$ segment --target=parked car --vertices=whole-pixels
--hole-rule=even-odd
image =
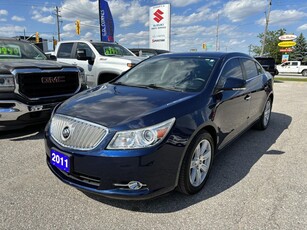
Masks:
[[[206,53],[184,53],[160,55],[147,59],[125,73],[120,78],[82,93],[68,100],[55,109],[52,118],[46,128],[45,140],[47,163],[51,171],[62,181],[81,190],[109,197],[123,199],[146,199],[166,193],[176,188],[185,194],[193,194],[200,191],[208,178],[215,154],[253,125],[262,130],[268,128],[274,96],[272,76],[263,70],[260,64],[248,55],[240,53]]]
[[[262,67],[274,77],[276,75],[278,75],[278,71],[276,67],[275,59],[271,57],[255,57],[255,58],[262,66]]]
[[[76,65],[82,67],[85,71],[86,80],[89,87],[93,87],[98,85],[109,81],[115,78],[123,72],[128,70],[142,60],[141,58],[135,56],[134,54],[124,47],[116,43],[104,42],[99,42],[80,40],[74,41],[66,41],[58,42],[57,46],[54,53],[58,60],[62,62],[71,64]]]
[[[81,69],[71,65],[60,63],[53,60],[48,60],[46,55],[39,50],[36,46],[29,42],[13,39],[7,39],[1,38],[0,41],[0,130],[4,130],[20,128],[33,124],[46,122],[50,119],[51,112],[55,105],[86,88],[84,73]]]
[[[130,48],[128,49],[132,52],[137,56],[141,57],[146,58],[157,55],[165,53],[169,53],[169,51],[165,50],[154,49],[148,48]]]
[[[277,68],[278,72],[283,73],[294,73],[301,74],[306,77],[307,75],[307,63],[303,63],[300,61],[287,61],[281,64],[282,65],[277,65]]]

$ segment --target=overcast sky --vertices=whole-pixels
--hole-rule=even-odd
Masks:
[[[171,3],[171,50],[175,52],[196,49],[202,52],[202,43],[206,42],[209,46],[209,50],[215,51],[217,20],[219,14],[219,45],[221,51],[238,51],[248,53],[248,45],[260,45],[257,35],[264,31],[265,13],[269,0],[233,0],[229,1],[223,0],[174,0],[170,1],[160,0],[135,0],[131,1],[117,0],[108,0],[115,24],[115,40],[126,47],[148,47],[148,32],[149,6],[165,3]],[[59,6],[61,18],[61,40],[80,39],[86,39],[99,40],[98,13],[98,1],[92,0],[51,0],[47,1],[41,0],[0,0],[0,36],[9,37],[24,34],[24,30],[28,36],[38,31],[41,37],[48,39],[57,38],[57,31],[55,15],[55,7]],[[307,0],[272,0],[269,30],[284,28],[290,33],[298,35],[302,32],[307,38]],[[75,34],[75,19],[81,20],[81,36]]]

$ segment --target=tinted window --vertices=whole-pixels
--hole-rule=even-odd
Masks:
[[[262,67],[257,63],[256,62],[256,67],[258,72],[258,76],[259,75],[264,73]]]
[[[231,60],[227,62],[223,69],[221,76],[221,79],[225,79],[230,77],[235,78],[243,79],[243,75],[240,63],[238,59],[231,59]]]
[[[257,68],[256,67],[256,63],[254,61],[247,59],[242,59],[243,65],[244,66],[247,77],[247,79],[250,79],[254,77],[259,75],[258,72]]]
[[[293,66],[297,66],[298,64],[298,62],[292,62],[291,65]]]
[[[115,84],[123,84],[138,87],[145,87],[160,88],[170,90],[194,92],[200,91],[205,85],[210,75],[214,65],[217,61],[215,59],[197,58],[170,57],[166,58],[155,58],[149,59],[141,63],[132,69],[115,82]]]
[[[262,65],[275,65],[275,60],[272,58],[254,58]]]
[[[89,46],[87,44],[83,43],[78,43],[77,45],[77,49],[84,49],[86,52],[86,57],[95,57],[94,53],[93,52]],[[75,55],[76,57],[76,52]]]
[[[73,43],[62,43],[59,48],[57,56],[59,58],[71,58],[71,53],[73,45]]]

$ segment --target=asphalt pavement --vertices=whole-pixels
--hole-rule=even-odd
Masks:
[[[43,126],[39,126],[16,131],[0,133],[0,229],[203,229],[306,229],[307,221],[307,83],[301,82],[277,82],[275,86],[275,96],[270,126],[266,131],[251,130],[247,132],[215,158],[212,172],[205,187],[198,195],[188,196],[173,192],[162,197],[146,201],[121,201],[98,197],[85,194],[59,181],[49,170],[45,162],[45,154],[43,138]]]

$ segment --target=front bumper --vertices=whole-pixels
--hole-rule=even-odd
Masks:
[[[47,164],[52,172],[63,182],[76,188],[81,190],[111,198],[130,200],[140,200],[149,199],[166,193],[175,189],[177,185],[177,180],[180,167],[180,163],[184,148],[167,144],[165,144],[159,148],[152,151],[145,150],[134,150],[139,152],[138,156],[119,156],[118,153],[115,157],[114,151],[108,150],[98,150],[94,153],[83,152],[83,153],[70,152],[60,149],[47,138],[45,141],[46,153],[46,158]],[[70,156],[70,162],[71,168],[69,173],[62,171],[50,163],[50,156],[51,148]],[[126,185],[132,181],[138,181],[146,185],[138,190],[129,189]]]
[[[50,117],[52,110],[59,102],[44,104],[32,105],[28,105],[16,100],[0,100],[0,130],[6,130],[25,127],[26,126],[32,124],[42,123],[48,121]]]

